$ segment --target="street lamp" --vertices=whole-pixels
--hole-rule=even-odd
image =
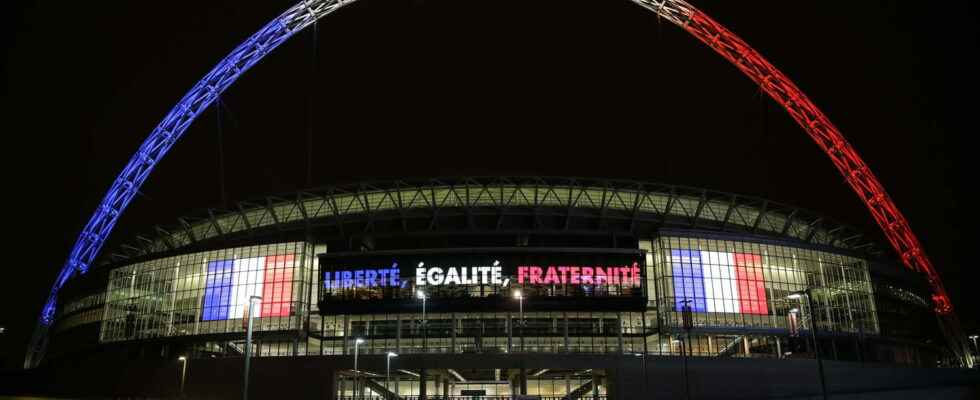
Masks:
[[[421,322],[423,337],[423,352],[427,352],[426,344],[427,338],[427,331],[426,327],[427,323],[426,318],[426,304],[427,296],[423,291],[419,290],[417,292],[417,297],[422,300],[422,318]]]
[[[522,353],[524,350],[524,329],[525,323],[523,313],[523,301],[524,297],[520,289],[514,290],[514,298],[519,299],[519,315],[520,337],[520,346]]]
[[[980,347],[977,347],[977,340],[980,335],[975,334],[968,337],[973,341],[975,353],[975,358],[980,358]]]
[[[247,330],[245,352],[245,366],[243,392],[243,400],[248,400],[250,367],[251,349],[254,315],[255,315],[254,308],[256,303],[262,300],[262,297],[252,295],[249,299],[247,323]]]
[[[688,361],[688,355],[691,351],[690,347],[691,341],[691,331],[693,328],[693,310],[690,305],[693,300],[685,298],[679,302],[682,304],[681,310],[682,322],[682,327],[687,334],[687,338],[686,342],[682,339],[678,340],[680,345],[680,350],[682,354],[684,374],[685,399],[690,400],[690,385]]]
[[[827,398],[826,384],[822,359],[816,335],[817,335],[816,321],[812,297],[812,288],[808,288],[802,291],[793,292],[786,296],[787,299],[793,299],[800,300],[802,304],[801,297],[806,297],[810,320],[810,331],[818,364],[818,368],[819,372],[822,398],[826,400]]]
[[[646,363],[646,352],[642,353],[634,353],[634,356],[641,357],[641,368],[643,380],[644,393],[648,393],[649,389]]]
[[[389,351],[386,356],[386,383],[385,388],[389,391],[389,397],[391,392],[390,387],[390,367],[391,359],[398,356],[398,354]],[[397,399],[397,394],[395,396]]]
[[[514,291],[514,298],[519,300],[520,307],[519,309],[520,311],[521,321],[523,321],[523,300],[524,298],[522,293],[519,289]]]
[[[354,399],[358,399],[360,397],[358,387],[359,382],[358,359],[358,349],[360,344],[364,343],[364,340],[361,338],[356,338],[354,342],[355,345],[354,354]]]
[[[177,361],[181,361],[183,365],[182,366],[182,370],[180,387],[179,388],[180,392],[180,396],[183,397],[184,391],[185,379],[186,375],[187,359],[185,356],[179,356]]]

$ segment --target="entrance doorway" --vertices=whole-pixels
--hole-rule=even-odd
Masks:
[[[432,369],[420,370],[392,369],[390,377],[386,377],[385,371],[345,370],[338,374],[336,387],[338,400],[506,400],[530,399],[537,400],[607,400],[606,374],[604,370],[545,369]]]

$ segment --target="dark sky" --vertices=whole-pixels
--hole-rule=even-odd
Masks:
[[[792,120],[732,66],[684,32],[626,0],[542,0],[497,3],[462,0],[362,0],[322,22],[288,42],[241,79],[223,96],[222,125],[228,198],[239,200],[306,187],[307,135],[313,129],[313,186],[377,178],[507,174],[588,176],[650,180],[756,195],[808,208],[877,234],[874,222],[828,160]],[[4,4],[2,112],[9,221],[7,251],[17,254],[3,270],[0,324],[7,327],[0,352],[5,367],[18,365],[48,289],[77,235],[109,184],[147,134],[182,95],[231,49],[293,1],[171,1],[28,2]],[[974,277],[975,236],[970,174],[978,85],[976,6],[964,2],[808,1],[695,1],[703,10],[738,34],[791,77],[850,139],[904,211],[942,275],[969,330],[977,330],[978,306],[962,294]],[[213,109],[203,115],[157,169],[118,226],[116,240],[221,204],[217,156],[219,124]]]

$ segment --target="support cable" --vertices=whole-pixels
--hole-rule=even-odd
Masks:
[[[308,86],[309,90],[308,111],[307,142],[306,151],[307,149],[306,168],[306,187],[310,189],[313,185],[313,151],[315,124],[316,106],[316,93],[319,89],[318,84],[318,60],[319,56],[318,47],[318,23],[314,21],[312,30],[313,34],[313,44],[311,68],[311,78],[312,84]]]
[[[221,106],[222,102],[220,96],[216,100],[216,105],[217,133],[218,171],[219,177],[220,205],[223,209],[227,209],[228,205],[227,200],[226,181],[224,151],[224,147]]]

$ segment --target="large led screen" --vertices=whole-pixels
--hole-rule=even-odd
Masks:
[[[223,320],[237,318],[243,318],[247,315],[248,303],[251,296],[262,296],[257,317],[289,316],[291,309],[292,299],[292,283],[294,263],[294,255],[280,255],[278,256],[257,257],[238,259],[208,261],[206,275],[202,317],[202,321]]]
[[[352,296],[394,296],[397,290],[409,291],[414,296],[414,290],[442,291],[445,296],[467,293],[481,296],[502,291],[509,286],[550,291],[551,295],[584,296],[638,296],[642,294],[643,280],[643,260],[639,251],[569,251],[565,249],[541,249],[527,250],[502,248],[476,252],[468,250],[427,252],[327,253],[319,255],[321,298]]]
[[[761,259],[760,255],[750,254],[682,249],[673,249],[671,253],[671,265],[676,311],[681,311],[686,303],[695,312],[708,312],[758,314],[762,315],[769,314],[763,276]]]

